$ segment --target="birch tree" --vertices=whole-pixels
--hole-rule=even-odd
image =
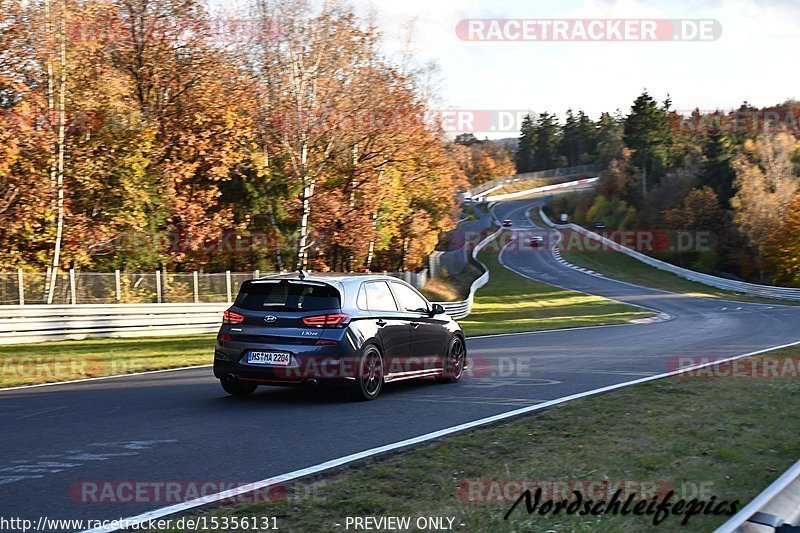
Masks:
[[[262,41],[262,57],[257,71],[265,97],[265,131],[278,152],[273,162],[299,187],[299,217],[294,268],[303,268],[307,265],[310,230],[310,218],[315,188],[323,172],[332,165],[333,159],[342,148],[343,129],[339,126],[343,114],[352,111],[342,107],[357,84],[362,65],[372,53],[370,28],[361,28],[353,14],[334,3],[325,3],[320,12],[314,13],[311,3],[304,0],[259,0],[257,7],[266,32],[276,20],[280,25],[280,39],[268,34]]]
[[[65,207],[64,172],[66,129],[67,66],[67,27],[67,7],[66,0],[60,0],[59,7],[58,38],[57,36],[59,64],[57,132],[54,154],[55,165],[51,167],[51,177],[55,169],[56,219],[56,230],[49,281],[47,287],[47,303],[49,304],[53,302],[56,281],[59,267],[64,224]],[[45,0],[46,14],[49,20],[50,15],[49,0]],[[54,75],[51,63],[48,69],[48,80],[52,79]]]

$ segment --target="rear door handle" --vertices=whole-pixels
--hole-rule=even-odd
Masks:
[[[414,329],[417,329],[421,324],[422,323],[416,322],[412,322],[411,324]]]
[[[376,325],[382,328],[382,327],[386,326],[387,322],[382,319],[378,319],[376,322]]]

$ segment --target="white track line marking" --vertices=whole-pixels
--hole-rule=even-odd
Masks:
[[[578,330],[597,329],[601,328],[620,327],[635,325],[628,322],[626,323],[611,324],[588,326],[584,326],[564,328],[544,330],[518,332],[491,334],[471,336],[466,337],[468,340],[490,338],[506,336],[531,335],[550,333],[571,332]]]
[[[598,277],[602,277],[606,280],[638,288],[642,288],[667,294],[719,302],[739,303],[743,303],[754,306],[767,306],[767,309],[772,309],[773,307],[790,308],[799,306],[787,303],[775,302],[776,303],[753,302],[745,300],[731,300],[724,297],[711,294],[704,296],[697,296],[690,293],[679,293],[636,284],[608,277],[600,273],[596,273]],[[536,228],[556,231],[561,235],[562,229],[554,226],[547,228],[541,228],[537,227],[528,214],[528,218]],[[529,210],[537,207],[542,208],[542,204],[532,204]],[[721,290],[709,285],[705,285],[709,289]],[[693,282],[703,285],[701,282]]]
[[[583,392],[506,412],[439,430],[397,442],[373,448],[327,461],[316,465],[290,472],[193,500],[157,509],[117,521],[104,527],[87,530],[83,533],[107,533],[134,527],[145,522],[194,509],[268,487],[280,483],[294,480],[388,452],[397,450],[510,418],[541,410],[574,400],[634,385],[653,381],[767,352],[800,344],[800,340],[794,342],[764,349],[670,372],[642,378]]]
[[[625,324],[616,324],[593,326],[589,327],[607,327],[625,325],[638,325],[659,323],[669,321],[676,317],[660,310],[636,303],[628,302],[624,302],[611,297],[587,292],[564,286],[547,281],[540,280],[515,269],[503,260],[503,255],[508,245],[512,244],[511,240],[500,251],[498,255],[498,261],[503,267],[516,274],[536,282],[552,286],[573,292],[584,294],[601,298],[620,304],[634,306],[657,314],[655,317],[650,317],[648,322],[636,322],[630,321]]]
[[[72,384],[103,380],[116,379],[168,372],[190,370],[204,368],[211,368],[214,364],[204,364],[206,365],[189,366],[140,372],[128,374],[118,374],[107,376],[102,376],[72,380],[29,385],[24,385],[4,388],[0,388],[0,393],[8,391]],[[488,334],[465,337],[467,340],[511,336],[554,333],[567,332],[579,330],[626,326],[632,325],[630,323],[575,327],[554,329],[505,333]]]
[[[107,376],[102,376],[64,381],[0,388],[0,393],[8,391],[72,384],[103,380],[125,378],[151,374],[213,367],[213,364],[205,364],[206,365],[189,366],[140,372],[127,374],[118,374]],[[600,325],[543,330],[505,333],[488,334],[472,336],[466,336],[467,340],[510,336],[555,333],[587,329],[624,326],[631,325],[627,323],[622,323],[618,324]]]

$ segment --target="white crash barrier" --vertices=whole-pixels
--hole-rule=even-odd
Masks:
[[[31,343],[55,340],[78,340],[90,337],[132,337],[210,333],[217,331],[221,323],[223,311],[229,307],[230,303],[184,304],[159,303],[155,304],[83,304],[59,306],[47,305],[31,305],[1,306],[0,311],[0,345]],[[440,302],[451,317],[458,319],[466,317],[471,311],[475,292],[489,281],[489,272],[481,262],[484,273],[472,283],[467,300],[452,302]],[[477,244],[472,253],[474,259],[482,248],[499,234],[499,230]]]
[[[575,224],[554,224],[540,207],[540,216],[547,225],[554,228],[564,228],[572,230],[600,242],[609,248],[625,254],[658,269],[672,273],[685,279],[720,289],[732,291],[761,297],[800,301],[800,289],[755,284],[723,278],[686,269],[651,257],[626,247],[609,239]]]

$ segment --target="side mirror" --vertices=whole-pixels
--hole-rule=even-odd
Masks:
[[[438,303],[433,303],[431,309],[431,315],[437,315],[446,313],[445,309],[442,305]]]

